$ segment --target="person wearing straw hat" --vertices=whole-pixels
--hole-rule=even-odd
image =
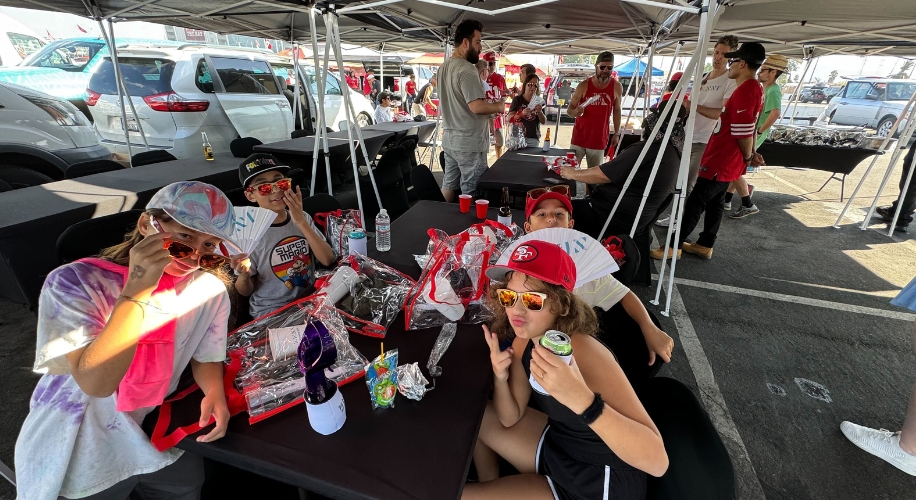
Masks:
[[[235,224],[233,205],[217,187],[199,182],[179,182],[168,185],[155,193],[124,242],[102,250],[99,256],[66,264],[50,272],[43,285],[39,300],[36,355],[33,370],[42,375],[33,394],[29,412],[16,443],[15,458],[19,498],[54,500],[61,498],[127,498],[135,490],[145,498],[199,499],[204,479],[204,465],[201,457],[174,449],[158,451],[140,426],[146,416],[178,387],[182,372],[190,364],[194,379],[205,395],[201,404],[200,426],[216,425],[196,440],[209,443],[225,435],[230,415],[223,387],[223,372],[230,307],[225,266]]]
[[[755,150],[760,147],[768,136],[771,126],[780,118],[782,94],[777,80],[787,69],[788,62],[785,56],[778,54],[773,54],[768,56],[757,75],[758,81],[764,86],[764,106],[757,122]],[[741,207],[728,217],[735,219],[747,217],[760,211],[751,199],[752,189],[743,176],[732,183],[726,195],[726,210],[730,209],[732,196],[737,191],[741,199]],[[751,166],[749,170],[756,168]]]

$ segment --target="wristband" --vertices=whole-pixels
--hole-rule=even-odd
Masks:
[[[604,401],[599,393],[594,393],[594,398],[590,406],[583,411],[579,416],[586,425],[590,425],[598,419],[603,412],[604,408]]]

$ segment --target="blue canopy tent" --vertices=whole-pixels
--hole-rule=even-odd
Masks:
[[[614,67],[614,70],[620,78],[628,78],[633,76],[634,72],[641,75],[645,72],[647,64],[639,60],[637,70],[637,59],[633,58],[626,62]],[[652,76],[664,76],[664,72],[658,68],[652,67]]]

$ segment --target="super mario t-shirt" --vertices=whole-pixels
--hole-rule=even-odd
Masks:
[[[254,319],[269,313],[304,296],[315,280],[315,258],[311,251],[309,243],[291,217],[287,216],[286,221],[270,227],[250,254],[252,279],[254,280],[254,290],[250,298],[250,314]],[[311,217],[306,213],[306,221],[318,235],[322,235],[321,231],[316,227]]]

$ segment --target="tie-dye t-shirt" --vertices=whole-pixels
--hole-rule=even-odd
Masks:
[[[140,427],[142,420],[154,408],[144,408],[128,413],[115,411],[116,396],[97,398],[86,395],[69,373],[66,354],[88,345],[104,328],[123,286],[123,276],[88,263],[77,262],[62,266],[49,274],[43,286],[39,301],[35,371],[43,374],[31,398],[30,409],[17,441],[15,452],[18,498],[55,500],[60,496],[77,498],[98,493],[129,477],[162,469],[179,458],[180,450],[157,451]],[[192,358],[200,362],[220,362],[225,359],[227,327],[230,304],[225,285],[212,274],[197,272],[177,284],[174,292],[158,295],[150,301],[158,308],[146,307],[143,330],[153,328],[165,318],[176,319],[174,366],[169,392],[176,390],[181,373]]]

